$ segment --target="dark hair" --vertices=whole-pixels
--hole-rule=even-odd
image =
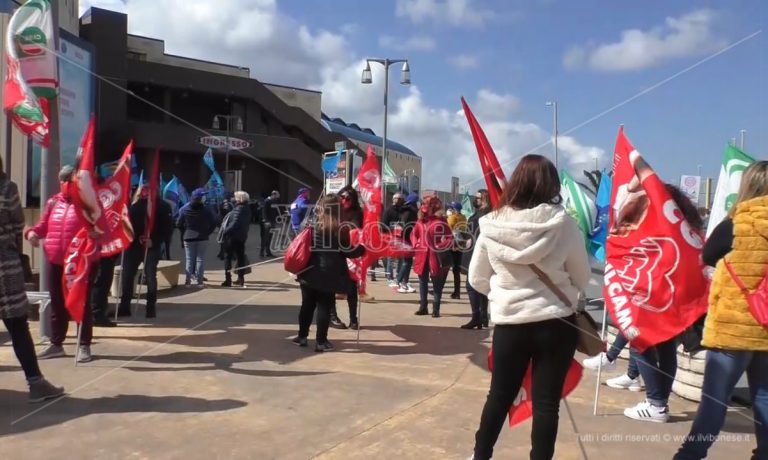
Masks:
[[[560,191],[561,187],[559,176],[556,167],[546,158],[540,155],[525,155],[520,162],[505,185],[497,208],[509,206],[515,209],[530,209],[545,203],[556,205],[561,203]]]
[[[700,231],[704,229],[704,223],[699,211],[689,198],[677,187],[671,184],[664,184],[667,190],[676,204],[683,214],[683,217],[691,227]]]
[[[338,194],[339,198],[345,193],[349,194],[352,208],[361,208],[359,201],[359,195],[357,191],[350,185],[348,185],[339,190]]]
[[[340,214],[340,203],[339,196],[333,193],[325,195],[320,202],[317,211],[318,215],[317,224],[317,229],[322,235],[323,241],[334,238],[337,234],[341,242],[345,244],[349,242],[349,229],[344,230],[340,223],[339,212]]]

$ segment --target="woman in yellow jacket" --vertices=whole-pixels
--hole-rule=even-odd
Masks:
[[[734,388],[743,373],[747,373],[754,416],[757,446],[752,455],[752,460],[768,458],[768,330],[759,324],[750,313],[746,299],[725,266],[725,260],[729,263],[736,274],[752,292],[763,280],[768,262],[768,161],[758,161],[747,168],[743,175],[740,190],[730,216],[716,227],[706,243],[703,252],[703,260],[707,265],[716,266],[710,294],[708,315],[705,323],[702,345],[708,348],[701,402],[689,435],[673,460],[704,459],[724,424],[728,404]]]
[[[467,233],[467,218],[461,212],[463,207],[459,202],[455,201],[449,204],[447,211],[447,218],[448,224],[451,229],[454,236],[455,245],[451,252],[452,262],[452,269],[454,281],[454,289],[451,295],[452,299],[460,299],[461,275],[462,250],[458,245],[463,240],[462,235]]]

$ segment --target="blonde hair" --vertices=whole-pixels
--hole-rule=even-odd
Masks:
[[[751,199],[763,196],[768,195],[768,161],[756,161],[749,166],[744,172],[742,178],[741,183],[736,201],[729,211],[729,215],[733,216],[738,205]]]
[[[233,198],[236,203],[248,203],[250,200],[249,194],[247,192],[243,191],[237,191],[233,193]]]

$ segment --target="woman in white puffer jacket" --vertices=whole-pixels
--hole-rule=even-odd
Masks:
[[[523,378],[529,366],[533,365],[533,415],[531,459],[549,459],[553,458],[559,418],[559,404],[565,378],[576,349],[578,331],[574,326],[574,311],[559,300],[558,296],[541,281],[530,265],[536,265],[576,306],[579,293],[586,288],[591,274],[584,239],[576,223],[561,206],[560,182],[556,168],[550,161],[540,155],[528,155],[522,159],[506,185],[496,210],[480,219],[481,232],[469,268],[469,282],[474,289],[488,296],[492,321],[495,325],[492,345],[493,367],[490,391],[483,410],[475,444],[474,460],[489,459],[508,412],[521,387]]]

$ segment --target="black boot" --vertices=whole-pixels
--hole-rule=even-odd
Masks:
[[[477,318],[473,317],[469,322],[465,324],[460,326],[463,329],[467,329],[469,330],[477,328],[478,330],[482,329],[482,322]]]
[[[489,326],[489,321],[488,308],[487,304],[481,307],[481,315],[480,319],[483,327],[488,328]]]
[[[232,285],[231,274],[229,271],[225,271],[225,281],[222,283],[221,284],[222,287],[231,287]]]
[[[156,317],[156,305],[154,304],[148,304],[146,308],[146,318],[150,319]]]
[[[440,316],[440,302],[435,301],[433,305],[433,309],[432,316],[434,318],[439,318]]]
[[[421,303],[419,308],[414,314],[419,316],[428,315],[429,313],[426,303]]]
[[[240,274],[240,276],[239,274],[237,280],[234,284],[237,286],[243,287],[244,285],[244,275]]]

